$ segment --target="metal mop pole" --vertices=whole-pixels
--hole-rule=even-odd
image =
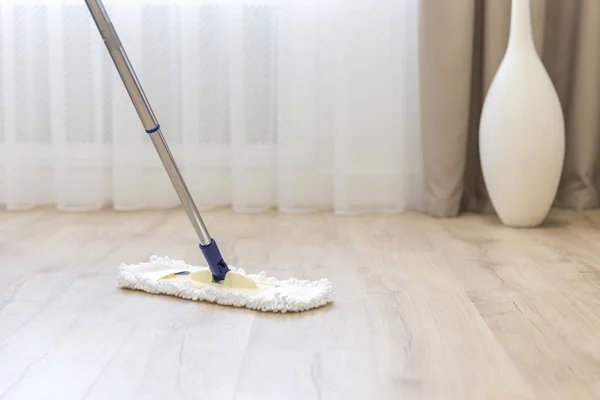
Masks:
[[[215,241],[211,237],[192,198],[180,172],[162,134],[159,124],[143,91],[141,86],[105,8],[101,0],[85,0],[87,6],[128,93],[145,130],[149,135],[183,206],[188,217],[200,241],[200,247],[209,265],[215,281],[222,281],[229,270],[220,253]]]

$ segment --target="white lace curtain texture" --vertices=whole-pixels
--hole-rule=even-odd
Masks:
[[[200,209],[231,205],[236,211],[253,212],[275,208],[282,211],[334,210],[339,213],[416,210],[424,208],[418,110],[416,22],[416,0],[212,0],[131,1],[108,0],[104,2],[160,123],[166,140]],[[87,211],[107,207],[124,210],[174,207],[180,202],[136,114],[83,0],[2,0],[0,8],[0,206],[13,210],[49,205],[61,210]]]

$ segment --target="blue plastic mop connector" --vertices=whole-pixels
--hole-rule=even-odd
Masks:
[[[211,238],[211,242],[207,245],[204,246],[202,245],[199,246],[207,262],[212,274],[213,279],[216,283],[225,280],[225,275],[229,272],[229,268],[222,256],[215,240]]]

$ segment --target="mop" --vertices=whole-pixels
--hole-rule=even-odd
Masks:
[[[161,129],[105,8],[101,0],[85,0],[88,8],[146,132],[150,138],[185,211],[200,241],[200,249],[208,265],[204,266],[192,266],[181,260],[176,260],[166,257],[151,256],[147,262],[129,265],[122,263],[118,270],[117,285],[121,288],[141,291],[154,294],[172,296],[190,300],[208,302],[226,306],[243,307],[254,310],[269,312],[299,312],[321,307],[333,301],[334,294],[331,282],[327,278],[316,281],[301,280],[293,278],[282,280],[267,276],[264,271],[258,274],[249,274],[245,270],[228,265],[224,260],[215,240],[210,235],[205,225],[162,134]]]

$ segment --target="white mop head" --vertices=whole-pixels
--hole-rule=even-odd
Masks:
[[[242,269],[229,266],[233,276],[243,281],[249,278],[258,284],[258,289],[254,290],[232,287],[221,284],[210,284],[206,281],[202,282],[195,277],[210,277],[209,267],[191,266],[180,260],[174,260],[165,257],[151,256],[148,262],[129,265],[123,264],[119,267],[118,278],[118,287],[142,291],[153,294],[168,295],[196,301],[203,301],[230,306],[239,307],[268,312],[299,312],[321,307],[333,301],[334,294],[331,282],[325,278],[317,281],[300,280],[293,278],[279,281],[275,278],[266,276],[265,271],[258,274],[248,274]]]

